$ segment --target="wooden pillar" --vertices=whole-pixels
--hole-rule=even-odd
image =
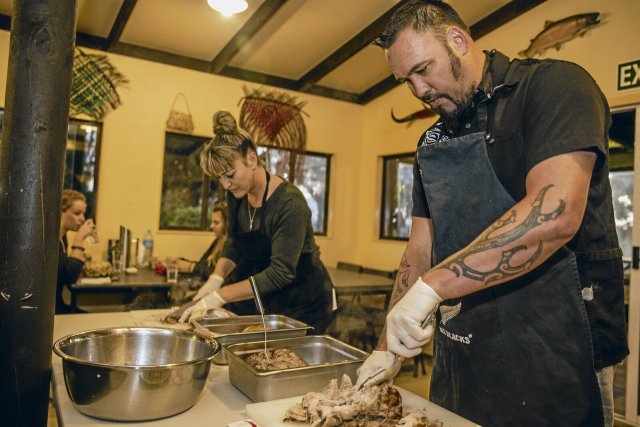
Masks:
[[[46,426],[47,419],[59,236],[61,188],[68,121],[69,99],[72,72],[75,32],[76,0],[14,0],[12,18],[3,130],[0,148],[0,424],[10,426]]]

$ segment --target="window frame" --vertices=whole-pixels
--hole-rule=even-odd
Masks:
[[[387,188],[387,169],[386,165],[389,160],[399,159],[407,157],[411,157],[415,163],[415,152],[407,152],[403,153],[395,154],[381,156],[382,162],[382,185],[380,209],[379,236],[379,240],[405,241],[405,242],[409,240],[409,236],[405,237],[387,236],[385,233],[386,218],[385,213],[386,204],[385,204]]]
[[[208,214],[209,210],[210,187],[213,180],[201,170],[202,176],[202,203],[200,213],[200,224],[198,228],[185,226],[162,226],[162,219],[163,197],[164,196],[165,184],[164,178],[165,174],[165,164],[167,135],[176,135],[182,138],[192,138],[207,141],[211,140],[211,136],[190,134],[165,130],[165,137],[163,150],[162,171],[160,202],[160,216],[158,219],[158,231],[179,231],[202,232],[210,232],[210,219]]]
[[[87,199],[87,217],[92,217],[97,224],[98,191],[99,187],[99,182],[100,162],[102,146],[103,122],[88,119],[84,119],[69,117],[68,119],[67,134],[65,140],[65,156],[62,179],[64,184],[64,180],[66,172],[67,156],[71,150],[67,149],[67,143],[69,140],[69,126],[73,124],[78,125],[88,125],[96,127],[96,136],[95,163],[93,175],[94,189],[91,193],[91,197],[88,197],[84,188],[80,188],[72,184],[71,189],[82,192]],[[4,107],[0,107],[0,135],[2,132],[3,126],[2,122],[6,111]]]
[[[296,172],[295,170],[296,160],[298,155],[321,157],[326,160],[326,172],[325,187],[326,195],[324,201],[323,212],[322,231],[316,232],[314,229],[314,236],[328,236],[328,230],[329,199],[331,178],[331,161],[334,154],[314,151],[298,150],[277,147],[267,146],[258,146],[258,148],[266,149],[267,150],[272,149],[290,152],[288,177],[285,179],[290,183],[297,186],[294,181]],[[293,168],[293,174],[291,171]]]

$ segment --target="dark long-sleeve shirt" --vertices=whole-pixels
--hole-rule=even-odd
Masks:
[[[56,301],[56,314],[63,313],[67,313],[70,311],[70,307],[64,303],[62,296],[62,292],[65,286],[68,286],[76,282],[79,278],[81,274],[84,262],[78,259],[72,257],[68,257],[66,252],[67,244],[66,236],[64,236],[59,245],[59,254],[57,278]]]

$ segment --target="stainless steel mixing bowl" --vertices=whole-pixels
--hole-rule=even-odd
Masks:
[[[141,421],[168,417],[187,410],[197,402],[206,382],[212,358],[220,351],[220,345],[213,339],[204,337],[194,332],[163,328],[132,327],[128,328],[110,328],[86,331],[61,338],[54,343],[53,351],[63,359],[63,370],[66,387],[72,403],[83,414],[102,419],[121,421]]]

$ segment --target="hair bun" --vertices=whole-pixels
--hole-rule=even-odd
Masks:
[[[227,111],[222,110],[215,113],[213,119],[213,131],[215,135],[222,134],[234,134],[238,132],[237,124],[235,118]]]

